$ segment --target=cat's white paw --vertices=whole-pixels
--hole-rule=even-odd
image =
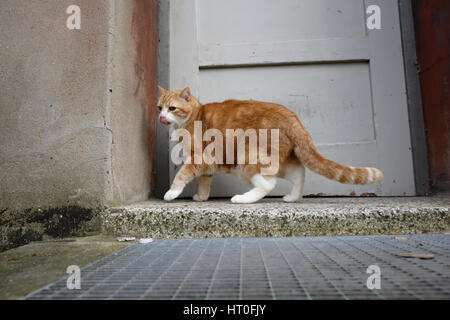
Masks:
[[[243,204],[253,203],[256,202],[255,200],[245,195],[236,195],[232,197],[231,200],[232,203]]]
[[[208,196],[200,196],[197,194],[196,193],[193,197],[194,202],[195,201],[200,201],[198,202],[205,201],[208,199]]]
[[[169,189],[171,190],[167,191],[164,197],[164,200],[167,201],[171,201],[178,197],[181,194],[182,190],[177,190]]]
[[[289,195],[284,196],[283,199],[286,202],[297,202],[295,201],[299,200],[299,197],[298,196],[287,194]]]

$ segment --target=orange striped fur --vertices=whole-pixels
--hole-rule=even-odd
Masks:
[[[291,179],[294,183],[301,184],[289,196],[285,197],[285,201],[296,201],[302,197],[303,191],[304,174],[301,170],[304,166],[317,173],[330,179],[349,184],[366,184],[375,183],[383,180],[383,173],[377,168],[355,168],[339,164],[326,158],[318,152],[309,134],[303,126],[296,114],[282,105],[265,102],[230,100],[202,105],[190,92],[189,88],[176,91],[168,91],[160,87],[162,94],[158,103],[158,107],[162,122],[179,128],[181,127],[189,131],[193,137],[194,121],[202,121],[203,130],[214,128],[220,130],[225,137],[225,129],[279,129],[279,170],[274,176],[258,178],[263,166],[259,163],[255,164],[216,164],[212,165],[202,164],[184,164],[177,174],[171,188],[166,195],[165,200],[172,200],[180,194],[186,184],[194,178],[199,177],[199,192],[194,196],[194,200],[203,201],[208,198],[211,179],[214,172],[234,173],[255,186],[250,196],[250,190],[246,199],[243,195],[233,197],[239,203],[249,203],[267,193],[269,189],[275,186],[271,179],[275,177],[290,179],[292,175],[298,175],[296,179]],[[246,153],[253,152],[246,147]]]

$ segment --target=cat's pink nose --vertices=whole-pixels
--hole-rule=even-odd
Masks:
[[[160,122],[166,125],[169,124],[169,123],[166,117],[164,116],[160,116]]]

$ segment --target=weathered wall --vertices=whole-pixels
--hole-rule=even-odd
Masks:
[[[157,26],[156,1],[150,0],[137,0],[131,1],[115,0],[115,13],[113,63],[111,119],[111,128],[113,133],[112,156],[113,197],[115,204],[122,204],[147,199],[150,195],[152,172],[155,154],[154,150],[155,136],[157,54],[158,47],[156,30]]]
[[[413,0],[413,9],[414,13],[419,70],[422,92],[422,96],[427,137],[431,184],[436,190],[450,190],[450,90],[449,86],[450,80],[450,0]]]
[[[69,0],[1,0],[0,5],[0,85],[2,92],[0,99],[0,209],[51,208],[74,206],[91,207],[148,199],[150,189],[153,151],[154,114],[150,106],[155,104],[156,86],[156,1],[150,0],[79,0],[75,3],[81,7],[81,30],[69,30],[66,26],[66,8],[75,2]]]
[[[112,135],[106,124],[105,117],[109,92],[106,86],[110,13],[109,0],[81,0],[76,2],[82,9],[82,30],[69,30],[66,26],[66,8],[74,2],[69,0],[56,1],[52,0],[33,1],[1,0],[0,5],[0,86],[2,90],[0,97],[0,207],[14,208],[67,206],[71,204],[96,205],[104,199],[110,198],[111,180],[107,173],[111,166],[109,152],[111,148]]]

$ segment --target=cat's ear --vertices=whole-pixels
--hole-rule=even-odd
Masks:
[[[161,92],[162,94],[163,92],[163,94],[167,92],[167,90],[162,87],[158,85],[158,87]]]
[[[189,87],[187,87],[181,92],[180,97],[187,101],[190,101],[191,97],[191,92]]]

